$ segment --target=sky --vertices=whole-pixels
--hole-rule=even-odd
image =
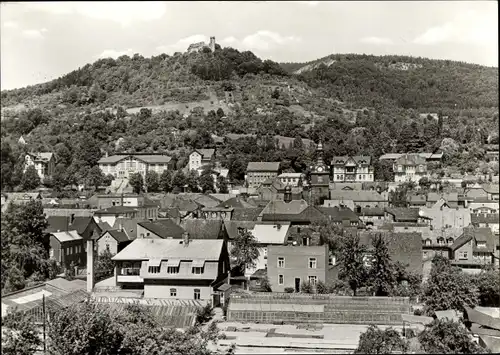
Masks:
[[[11,89],[48,81],[102,58],[139,53],[145,57],[164,53],[169,54],[186,50],[190,43],[208,41],[210,36],[215,36],[217,43],[224,47],[230,46],[241,51],[250,50],[263,59],[269,59],[279,62],[306,62],[335,53],[352,53],[381,55],[394,54],[456,60],[498,67],[498,1],[364,1],[334,2],[309,1],[181,2],[169,1],[165,2],[2,2],[0,6],[1,62],[1,90]]]

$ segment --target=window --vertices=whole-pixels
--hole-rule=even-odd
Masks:
[[[468,259],[468,252],[466,251],[462,251],[464,252],[459,252],[459,259],[461,260]]]
[[[316,286],[317,280],[317,276],[308,276],[308,280],[310,284],[314,286],[315,284]]]
[[[480,243],[478,240],[477,245],[477,247],[480,248],[485,248],[486,246],[486,242],[481,241]]]
[[[179,272],[179,267],[170,266],[168,267],[167,268],[167,273],[170,274],[175,274]]]
[[[201,296],[200,289],[194,289],[194,299],[196,300],[200,300],[201,298]]]
[[[171,288],[170,291],[170,296],[172,297],[176,297],[177,295],[177,290],[175,288]]]
[[[50,259],[54,258],[54,249],[51,248],[49,251],[49,258],[52,258]]]
[[[284,275],[278,275],[278,283],[279,285],[283,285],[284,283]]]
[[[110,247],[108,243],[106,243],[106,249],[109,253],[110,250]]]
[[[309,258],[309,268],[316,269],[317,267],[317,259],[315,258]]]
[[[283,257],[278,257],[278,268],[284,268],[285,266],[285,258]]]
[[[150,273],[156,274],[160,273],[160,266],[149,266],[148,271]]]
[[[203,267],[193,267],[192,269],[192,273],[195,274],[202,274],[203,272]]]

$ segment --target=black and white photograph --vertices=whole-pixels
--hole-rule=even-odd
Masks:
[[[500,353],[500,250],[498,1],[4,1],[0,3],[1,209],[1,355],[171,355],[310,354],[469,354]]]

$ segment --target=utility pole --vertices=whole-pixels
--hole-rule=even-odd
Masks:
[[[43,321],[43,351],[44,355],[46,354],[46,311],[45,298],[45,294],[43,294],[42,303]]]

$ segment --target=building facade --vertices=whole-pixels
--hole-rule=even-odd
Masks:
[[[150,154],[146,155],[136,154],[130,155],[116,155],[103,157],[98,161],[99,167],[104,175],[111,175],[117,178],[129,178],[130,174],[139,173],[144,177],[148,171],[154,171],[160,175],[163,171],[168,169],[168,166],[171,160],[171,157],[164,155],[156,154],[154,155]]]
[[[327,246],[297,246],[289,245],[285,246],[269,245],[268,252],[267,273],[273,292],[285,292],[286,289],[292,288],[295,292],[300,292],[302,285],[307,282],[314,286],[320,281],[326,282],[327,269],[329,264],[329,255]]]
[[[23,171],[24,173],[29,166],[34,166],[38,174],[41,179],[52,175],[55,167],[55,157],[53,153],[44,152],[46,153],[27,153],[25,157],[24,167]]]
[[[333,158],[331,163],[332,171],[332,182],[374,182],[374,170],[371,164],[371,157],[367,156],[341,156]]]
[[[297,187],[301,185],[302,183],[302,174],[300,173],[283,173],[278,176],[279,181],[285,186]]]
[[[123,288],[132,287],[144,289],[144,298],[196,300],[217,304],[221,296],[217,288],[226,281],[230,265],[226,242],[222,240],[192,240],[186,235],[183,240],[167,239],[137,239],[115,256],[112,258],[116,263],[116,284]]]
[[[313,198],[318,204],[322,203],[324,199],[328,199],[329,193],[329,182],[330,174],[328,166],[324,163],[323,156],[323,147],[321,142],[319,142],[316,152],[316,160],[315,164],[311,168],[310,179],[310,183],[311,193]]]
[[[215,162],[215,149],[196,149],[189,155],[189,159],[188,166],[189,171],[193,170],[197,171],[201,169],[205,166]]]
[[[427,176],[427,160],[418,154],[405,154],[395,160],[393,168],[394,176],[394,181],[398,183],[410,182],[418,183],[420,179]]]
[[[70,268],[72,264],[76,266],[83,267],[86,265],[85,240],[80,236],[76,230],[72,230],[68,231],[50,233],[50,242],[49,255],[50,259],[55,260],[60,265],[66,268]]]
[[[280,166],[280,162],[249,162],[247,168],[246,181],[249,187],[257,187],[265,181],[269,179],[273,179],[277,177],[279,173]]]

